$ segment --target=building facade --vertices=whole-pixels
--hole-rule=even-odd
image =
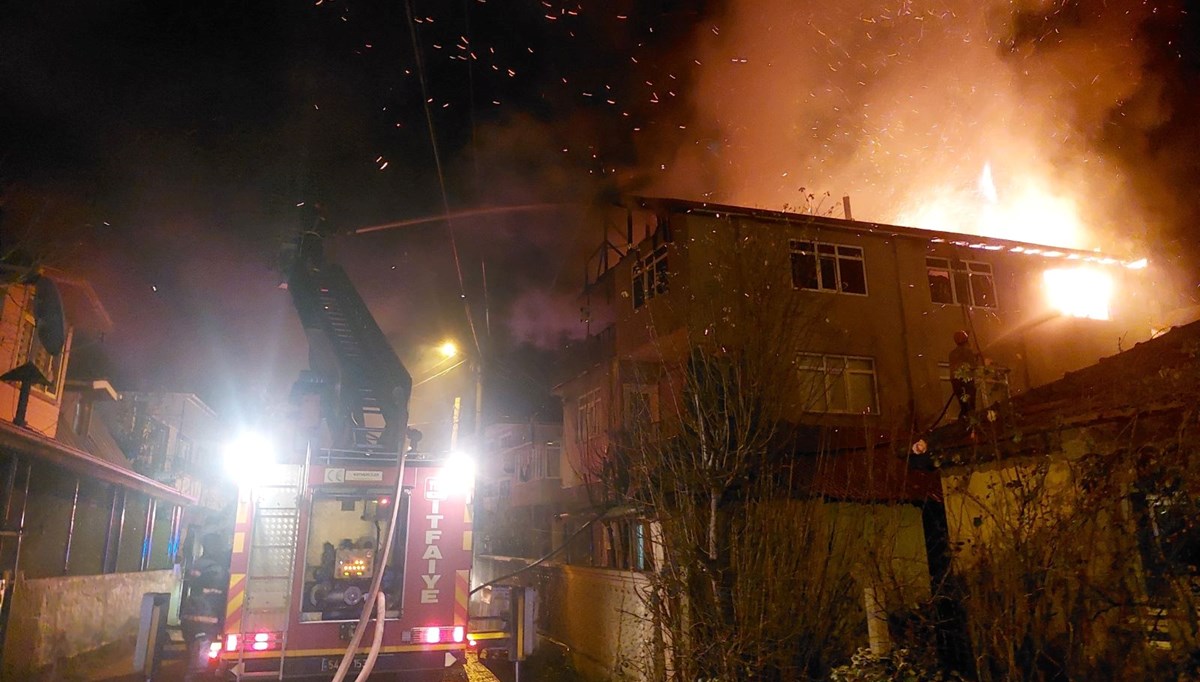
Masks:
[[[49,382],[29,387],[21,410],[22,381],[0,382],[0,676],[4,679],[61,679],[70,661],[109,646],[127,646],[131,654],[144,592],[175,592],[180,580],[174,568],[183,509],[195,501],[175,489],[129,469],[118,447],[92,418],[94,405],[118,398],[107,382],[72,383],[65,379],[76,330],[105,330],[111,322],[85,282],[42,273],[40,277],[55,277],[63,294],[60,314],[46,314],[46,288],[35,286],[30,276],[11,280],[4,288],[3,314],[0,318],[0,370],[8,372],[33,365]],[[65,343],[59,353],[46,353],[39,326],[62,325]]]
[[[551,550],[551,532],[554,515],[561,507],[562,470],[562,424],[532,419],[524,422],[501,422],[490,425],[485,429],[485,447],[479,476],[480,486],[477,492],[479,508],[476,520],[482,553],[533,558],[544,555]]]
[[[904,583],[902,599],[911,606],[925,598],[944,566],[932,548],[945,533],[939,481],[896,455],[934,427],[958,418],[949,358],[957,331],[969,333],[976,408],[969,419],[986,419],[988,405],[1047,383],[1149,337],[1174,308],[1142,260],[1003,240],[848,220],[664,199],[635,199],[605,218],[605,240],[589,264],[581,308],[587,339],[577,346],[577,371],[556,388],[563,401],[563,507],[554,544],[568,543],[568,562],[636,574],[655,570],[655,520],[642,509],[611,506],[612,464],[623,448],[679,434],[690,410],[685,374],[693,357],[742,353],[771,356],[779,388],[772,389],[779,409],[801,439],[789,451],[820,456],[796,457],[795,472],[810,479],[809,493],[821,501],[819,514],[846,544],[839,559],[863,594],[861,617],[870,624],[872,643],[886,641],[886,610],[872,600],[881,586],[865,565],[882,551],[889,556],[888,579]],[[588,648],[585,640],[559,632],[573,646]],[[590,652],[595,656],[620,659],[614,652]],[[887,548],[873,546],[885,532]]]

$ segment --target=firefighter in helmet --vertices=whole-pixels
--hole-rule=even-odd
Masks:
[[[218,533],[208,533],[201,538],[202,555],[192,563],[186,574],[184,596],[180,611],[180,618],[185,641],[188,647],[188,672],[203,669],[209,643],[218,640],[224,614],[229,575],[230,550],[228,540]]]

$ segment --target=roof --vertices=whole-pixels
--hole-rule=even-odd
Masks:
[[[88,477],[147,494],[159,500],[181,505],[194,505],[197,501],[175,489],[95,456],[28,429],[0,420],[0,451],[23,455],[52,464]]]
[[[1090,262],[1107,265],[1120,265],[1131,268],[1145,267],[1145,259],[1122,259],[1099,252],[1065,248],[976,235],[931,230],[919,228],[798,213],[752,208],[668,198],[633,197],[639,207],[650,209],[661,207],[681,212],[715,216],[732,215],[753,218],[760,221],[812,225],[835,229],[910,238],[988,251],[1001,251],[1045,258],[1061,258],[1065,260]]]
[[[52,268],[43,268],[43,274],[53,280],[58,287],[68,324],[78,329],[101,332],[110,332],[115,324],[89,281],[69,275],[63,271]]]

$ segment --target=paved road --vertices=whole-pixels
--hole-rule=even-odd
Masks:
[[[141,676],[130,672],[128,664],[123,661],[115,661],[111,664],[98,666],[88,673],[80,671],[66,674],[62,679],[66,682],[144,682]],[[469,682],[500,682],[480,661],[474,653],[468,652],[468,660],[464,667],[465,677],[461,671],[446,675],[443,682],[461,682],[465,679]],[[163,664],[162,668],[154,678],[154,682],[183,682],[183,667],[181,661],[168,661]]]

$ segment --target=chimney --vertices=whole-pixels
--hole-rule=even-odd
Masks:
[[[844,218],[847,220],[853,220],[850,199],[849,195],[844,195],[842,198],[843,210]]]

